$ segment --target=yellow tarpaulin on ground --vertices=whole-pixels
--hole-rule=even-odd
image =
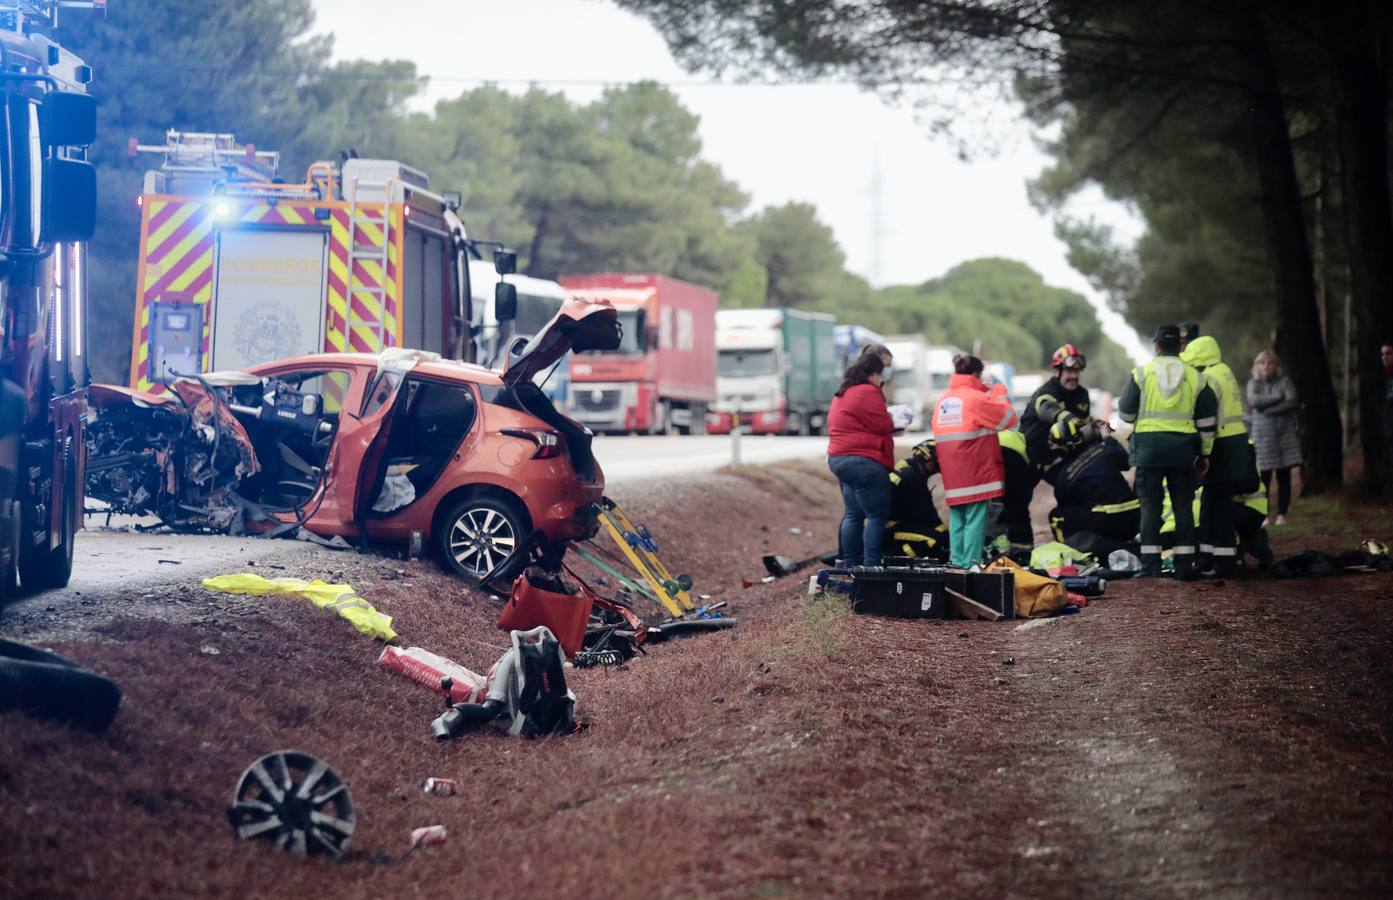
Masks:
[[[1052,615],[1068,603],[1067,591],[1059,581],[1029,571],[1008,558],[1003,556],[990,564],[987,569],[1009,569],[1014,575],[1014,598],[1016,615],[1021,618],[1044,617]]]
[[[396,633],[392,628],[392,618],[379,612],[366,601],[357,595],[352,586],[347,584],[330,584],[317,579],[306,581],[302,579],[285,577],[269,579],[253,574],[244,573],[206,578],[202,583],[206,589],[233,594],[260,596],[275,594],[289,594],[308,600],[318,607],[335,611],[350,622],[361,633],[388,641],[396,640]]]

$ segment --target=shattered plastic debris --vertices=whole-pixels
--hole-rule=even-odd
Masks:
[[[414,829],[411,834],[411,848],[414,849],[419,846],[443,844],[448,836],[448,831],[442,824]]]
[[[457,795],[459,791],[459,783],[455,779],[439,777],[428,777],[423,783],[422,788],[423,792],[429,795],[445,797]]]

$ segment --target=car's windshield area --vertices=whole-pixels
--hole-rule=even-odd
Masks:
[[[645,317],[642,310],[618,310],[618,321],[622,331],[622,338],[618,348],[611,351],[585,351],[586,354],[605,354],[634,355],[644,353],[648,350],[647,342],[644,332]]]
[[[776,363],[774,349],[732,350],[721,350],[718,356],[718,375],[724,377],[738,377],[776,374]]]

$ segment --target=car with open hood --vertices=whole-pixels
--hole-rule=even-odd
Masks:
[[[395,349],[378,354],[317,354],[174,381],[166,394],[95,385],[89,401],[97,415],[89,430],[87,495],[106,502],[114,512],[157,516],[173,529],[279,535],[298,531],[365,544],[403,544],[431,548],[448,570],[476,579],[500,567],[533,532],[555,545],[594,535],[605,479],[592,451],[590,430],[559,413],[535,382],[569,350],[615,349],[621,337],[616,312],[607,302],[570,299],[535,337],[517,343],[500,372],[415,350]]]

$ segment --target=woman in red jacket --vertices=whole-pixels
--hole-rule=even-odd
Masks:
[[[839,535],[840,557],[849,565],[881,566],[885,526],[891,507],[890,471],[894,465],[892,433],[895,429],[881,387],[888,379],[891,359],[889,351],[872,344],[845,370],[842,382],[832,402],[828,417],[828,465],[839,481],[845,508]]]
[[[1005,474],[997,432],[1014,426],[1019,419],[1009,401],[991,394],[980,378],[984,365],[976,356],[965,355],[954,357],[955,374],[951,378],[949,388],[934,404],[932,423],[946,502],[950,513],[950,552],[952,565],[965,568],[981,562],[990,500],[1005,495]]]

